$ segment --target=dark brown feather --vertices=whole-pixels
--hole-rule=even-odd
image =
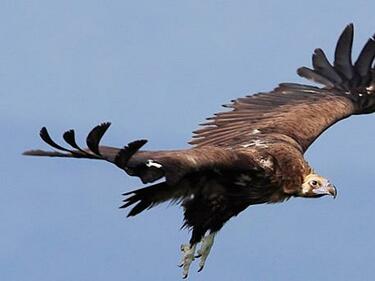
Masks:
[[[129,159],[143,146],[147,143],[147,140],[137,140],[130,143],[126,146],[120,150],[116,157],[114,162],[118,167],[123,168],[127,167]]]
[[[40,131],[40,135],[41,139],[54,148],[56,148],[56,149],[68,152],[71,152],[71,150],[65,148],[59,145],[55,142],[54,142],[50,136],[46,127],[43,127]]]
[[[63,139],[71,146],[75,149],[79,151],[82,155],[86,155],[91,156],[91,154],[85,151],[77,145],[75,138],[75,133],[73,129],[66,131],[63,135]]]
[[[176,200],[186,195],[185,193],[187,190],[180,187],[178,188],[174,186],[169,185],[165,182],[161,182],[156,184],[139,189],[129,192],[122,194],[127,197],[123,200],[124,204],[119,208],[126,208],[130,206],[135,204],[135,205],[128,214],[128,216],[134,216],[143,211],[163,202],[174,199]]]
[[[110,122],[106,122],[97,126],[93,129],[91,131],[88,135],[86,139],[86,143],[89,149],[94,153],[98,155],[102,155],[101,154],[99,150],[99,144],[106,131],[107,131],[111,124]]]
[[[336,46],[335,52],[334,67],[338,73],[342,74],[346,80],[352,80],[354,73],[351,56],[352,51],[353,37],[353,24],[349,24],[344,30],[340,36]]]
[[[320,48],[316,49],[315,49],[312,60],[313,67],[325,77],[329,79],[330,81],[334,82],[335,85],[342,83],[342,80],[340,76],[329,62],[324,53]]]
[[[313,81],[317,83],[322,84],[329,88],[333,88],[335,86],[333,81],[331,81],[318,72],[309,68],[305,67],[302,67],[297,70],[297,74],[300,76]]]
[[[205,123],[205,127],[194,132],[193,140],[189,143],[198,147],[209,146],[232,147],[241,145],[246,146],[259,141],[270,144],[275,142],[274,135],[284,135],[283,141],[290,142],[294,147],[296,143],[302,153],[306,150],[309,146],[322,132],[335,123],[353,114],[363,114],[375,111],[375,71],[371,68],[375,55],[375,44],[373,38],[368,41],[360,54],[354,68],[351,61],[351,53],[353,37],[353,25],[348,25],[341,35],[336,46],[334,67],[331,65],[321,49],[316,49],[313,56],[313,69],[302,67],[298,69],[298,75],[324,85],[326,88],[320,88],[290,83],[285,83],[268,93],[261,93],[234,100],[231,105],[226,105],[233,111],[216,113],[213,117],[208,118],[209,122]]]

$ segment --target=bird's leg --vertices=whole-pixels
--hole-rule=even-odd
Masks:
[[[182,244],[181,247],[182,254],[182,258],[180,266],[181,267],[183,268],[183,277],[184,279],[187,278],[189,271],[190,266],[195,257],[196,244],[190,245],[192,244]]]
[[[197,258],[200,257],[199,267],[198,272],[200,272],[203,268],[205,264],[205,262],[209,254],[214,242],[214,238],[216,234],[216,232],[212,232],[202,238],[201,242],[201,246],[200,248],[197,252]]]

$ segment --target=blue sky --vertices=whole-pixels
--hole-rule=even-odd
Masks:
[[[54,137],[59,138],[64,130],[74,128],[82,141],[89,130],[103,120],[114,123],[102,141],[109,145],[121,146],[137,138],[149,138],[148,149],[184,148],[196,126],[231,99],[255,92],[272,90],[279,82],[303,82],[294,71],[302,65],[310,66],[313,48],[322,47],[331,58],[339,34],[346,24],[355,22],[354,55],[358,54],[365,41],[375,32],[374,1],[95,1],[5,1],[0,3],[0,114],[2,154],[0,162],[0,218],[1,224],[0,253],[0,279],[9,281],[72,280],[178,280],[182,274],[177,266],[180,256],[179,245],[189,239],[189,233],[178,230],[183,220],[180,207],[163,205],[129,220],[119,208],[122,193],[141,186],[140,181],[128,177],[112,165],[97,161],[25,158],[20,153],[28,148],[47,148],[38,137],[40,127],[47,126]],[[338,124],[322,135],[306,154],[311,165],[335,184],[339,192],[337,199],[323,198],[318,200],[294,199],[282,204],[251,207],[226,225],[217,237],[204,271],[198,274],[196,266],[192,266],[189,280],[367,280],[375,274],[375,234],[373,187],[375,115],[353,117]]]

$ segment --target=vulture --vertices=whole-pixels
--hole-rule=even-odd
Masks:
[[[352,115],[367,114],[375,111],[375,35],[366,42],[356,61],[352,64],[353,23],[345,27],[338,40],[335,50],[333,63],[330,63],[322,49],[315,49],[312,58],[312,68],[302,67],[297,70],[298,75],[322,85],[321,87],[294,83],[281,83],[272,91],[258,93],[239,98],[226,105],[226,111],[215,114],[195,132],[189,148],[180,150],[150,151],[141,149],[148,141],[143,139],[133,141],[121,148],[100,145],[100,141],[111,123],[102,123],[91,130],[86,139],[87,149],[77,145],[74,130],[68,130],[63,135],[63,139],[69,146],[62,146],[53,140],[44,126],[40,131],[41,139],[56,150],[51,151],[31,150],[24,152],[24,155],[94,159],[108,161],[124,171],[129,175],[139,177],[145,187],[125,193],[122,208],[131,208],[127,216],[132,217],[163,202],[170,201],[181,205],[184,213],[183,226],[191,231],[191,237],[188,243],[181,245],[182,259],[181,263],[183,279],[187,277],[191,263],[199,257],[199,272],[203,269],[217,233],[229,219],[237,215],[251,205],[282,202],[294,197],[317,198],[328,195],[336,197],[337,192],[335,186],[326,178],[318,174],[304,159],[304,154],[311,144],[328,128],[337,122]]]

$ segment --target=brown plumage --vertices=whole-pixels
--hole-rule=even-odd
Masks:
[[[333,65],[331,65],[321,49],[316,49],[312,57],[313,68],[302,67],[298,69],[298,75],[324,85],[322,88],[285,82],[269,93],[261,93],[234,100],[231,104],[224,106],[232,110],[215,114],[202,128],[196,131],[192,141],[193,147],[185,150],[165,151],[153,151],[139,150],[146,144],[146,140],[138,140],[130,143],[122,149],[98,145],[110,124],[104,123],[94,128],[87,137],[87,149],[82,149],[76,143],[73,129],[64,133],[63,138],[73,149],[60,146],[51,139],[46,128],[42,128],[40,135],[45,142],[57,150],[49,152],[40,150],[26,151],[24,155],[100,159],[109,161],[125,171],[129,175],[139,177],[143,183],[151,183],[161,179],[161,182],[126,193],[122,208],[133,207],[127,216],[133,216],[162,202],[171,201],[180,203],[184,207],[185,226],[192,229],[192,236],[189,243],[182,246],[183,256],[182,264],[184,277],[187,276],[190,264],[194,258],[196,244],[202,242],[201,249],[196,253],[201,256],[200,269],[202,269],[213,242],[214,235],[228,220],[249,206],[255,204],[280,202],[293,197],[320,197],[326,195],[336,195],[336,189],[328,180],[316,174],[304,159],[303,154],[319,135],[336,122],[355,114],[367,114],[375,111],[375,69],[373,65],[375,54],[375,42],[373,37],[368,40],[354,64],[351,59],[351,52],[353,40],[353,25],[351,24],[344,29],[337,43]]]

